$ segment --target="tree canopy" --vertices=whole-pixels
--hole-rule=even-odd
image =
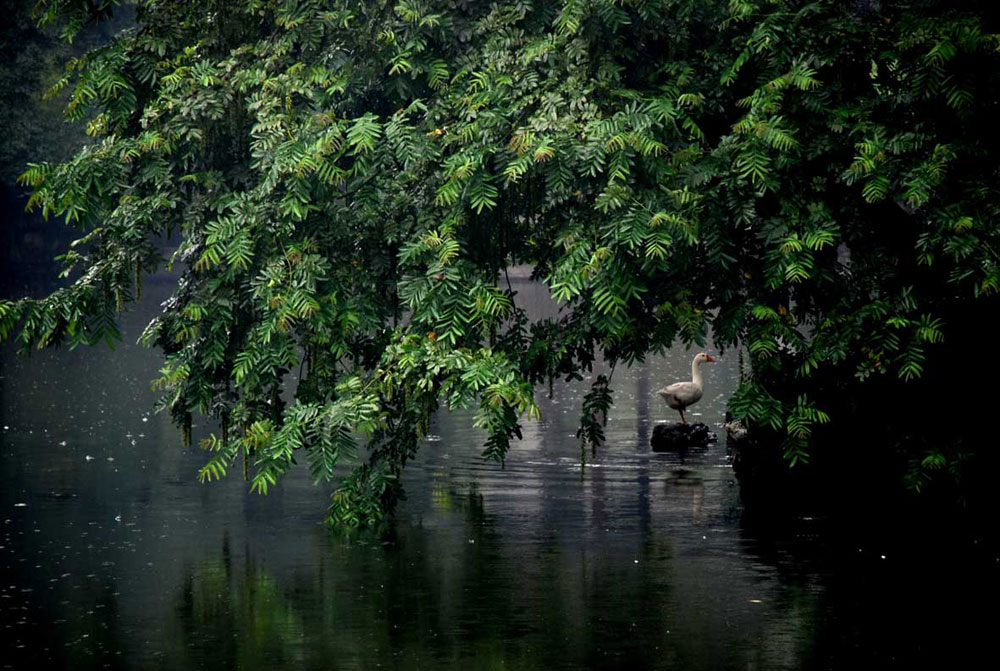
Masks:
[[[502,463],[525,418],[536,414],[535,389],[556,378],[577,379],[599,358],[626,366],[679,342],[748,350],[749,371],[729,407],[748,422],[779,432],[789,461],[806,460],[812,427],[830,416],[808,391],[817,375],[919,377],[930,346],[945,338],[940,306],[1000,290],[997,104],[1000,42],[992,3],[969,0],[495,0],[418,0],[355,2],[307,0],[138,0],[135,26],[66,67],[67,117],[84,124],[93,140],[67,163],[31,165],[21,179],[33,189],[30,206],[80,229],[81,236],[62,258],[69,283],[45,299],[0,301],[0,336],[31,346],[90,344],[118,339],[117,314],[139,297],[143,275],[169,266],[181,269],[177,289],[141,339],[163,351],[162,402],[190,441],[192,413],[218,418],[222,430],[203,441],[210,457],[198,477],[220,479],[242,458],[254,491],[265,493],[303,456],[316,480],[333,479],[338,461],[363,449],[363,461],[334,491],[330,519],[346,526],[374,525],[398,500],[400,471],[416,451],[437,408],[477,407],[476,423],[489,433],[483,456]],[[563,307],[556,318],[530,320],[503,276],[511,264],[529,264]],[[60,26],[64,37],[115,9],[111,0],[40,0],[37,20]],[[608,377],[599,376],[584,403],[580,438],[595,443],[604,438],[600,418],[612,401]],[[157,250],[164,239],[180,241],[168,260]],[[287,403],[290,370],[304,370]]]

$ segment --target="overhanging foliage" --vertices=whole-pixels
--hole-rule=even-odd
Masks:
[[[139,295],[142,275],[168,265],[184,269],[176,292],[141,338],[164,351],[163,402],[189,439],[192,412],[217,417],[223,430],[203,443],[211,455],[201,479],[222,478],[239,458],[248,465],[253,489],[265,494],[303,453],[317,479],[331,479],[338,461],[364,444],[368,459],[334,493],[331,519],[350,526],[371,525],[389,511],[400,492],[398,479],[438,407],[478,407],[476,422],[490,434],[483,455],[502,463],[523,416],[537,413],[533,390],[552,378],[577,377],[598,357],[625,366],[679,342],[748,348],[752,370],[730,407],[749,421],[783,432],[791,461],[806,460],[812,426],[829,418],[802,389],[821,368],[862,378],[887,371],[906,379],[921,375],[928,346],[944,337],[936,309],[944,301],[996,292],[1000,285],[995,114],[1000,40],[987,3],[934,1],[650,0],[327,2],[304,0],[139,1],[136,27],[67,68],[68,117],[85,122],[95,141],[63,165],[33,165],[22,178],[34,191],[31,206],[81,229],[83,235],[63,259],[72,283],[45,299],[0,302],[0,335],[28,345],[87,344],[118,338],[116,314]],[[528,262],[564,307],[558,318],[531,322],[502,277],[504,268]],[[40,18],[64,23],[67,35],[112,3],[41,0]],[[585,404],[582,438],[597,442],[612,393],[601,377]],[[161,260],[156,241],[175,234],[182,241],[171,259]],[[291,369],[304,367],[291,404],[281,400]]]

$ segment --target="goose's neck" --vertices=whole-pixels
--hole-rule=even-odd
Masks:
[[[692,382],[697,386],[701,387],[703,383],[702,378],[700,366],[700,363],[697,359],[692,361]]]

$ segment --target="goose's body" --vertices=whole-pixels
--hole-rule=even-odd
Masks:
[[[700,367],[702,363],[716,361],[712,357],[704,353],[698,353],[692,361],[692,381],[678,382],[665,387],[657,392],[664,400],[668,406],[679,411],[682,423],[687,424],[684,414],[684,410],[702,398],[704,390]]]

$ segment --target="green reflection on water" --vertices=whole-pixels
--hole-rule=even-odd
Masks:
[[[390,668],[522,669],[618,665],[696,669],[745,668],[799,668],[809,648],[817,605],[815,595],[801,589],[769,594],[767,603],[754,604],[724,575],[705,574],[728,569],[726,560],[679,557],[676,542],[659,533],[645,539],[635,559],[624,558],[613,549],[598,553],[554,535],[531,542],[507,538],[486,511],[477,490],[460,491],[436,488],[433,500],[449,502],[433,528],[400,524],[386,538],[351,542],[323,536],[316,545],[315,563],[282,567],[262,557],[268,550],[234,550],[226,538],[220,550],[190,568],[176,599],[177,640],[171,649],[184,653],[178,668]]]

